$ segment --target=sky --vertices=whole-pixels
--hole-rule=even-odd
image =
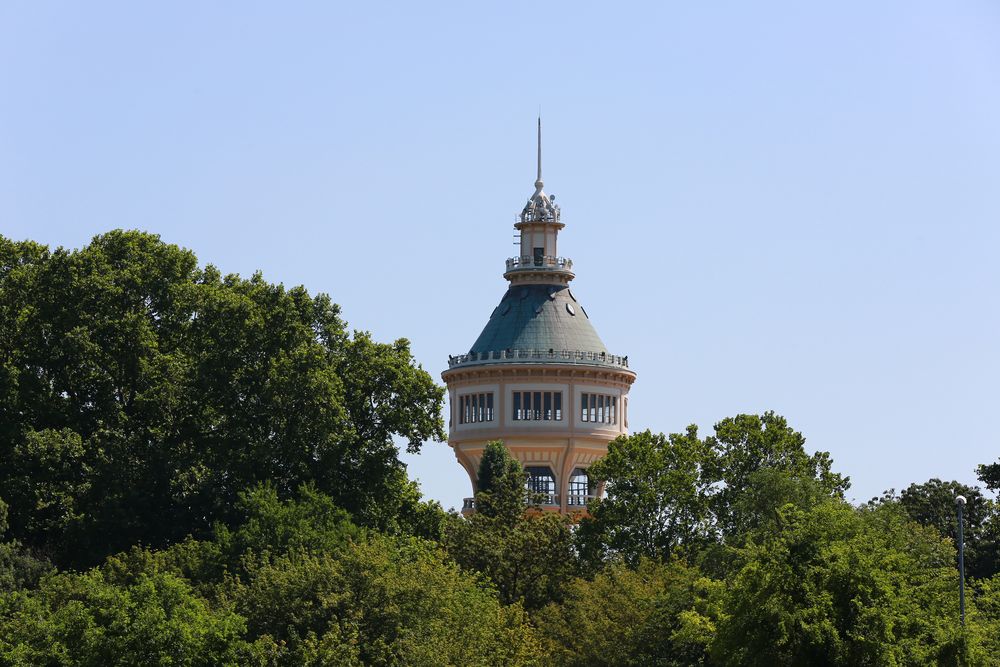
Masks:
[[[574,260],[574,290],[610,350],[627,356],[638,377],[630,393],[630,426],[669,434],[696,423],[705,435],[724,417],[775,410],[806,436],[808,449],[829,451],[857,502],[934,477],[975,483],[975,465],[1000,458],[1000,5],[994,1],[684,2],[423,2],[62,2],[5,0],[0,15],[0,235],[74,248],[113,228],[141,228],[194,251],[202,263],[332,295],[351,326],[384,341],[408,338],[416,360],[439,381],[449,355],[467,351],[505,291],[504,260],[513,254],[513,218],[533,190],[536,115],[543,114],[545,191],[556,194],[564,216],[559,253]],[[447,444],[431,442],[405,461],[428,497],[459,508],[472,487]]]

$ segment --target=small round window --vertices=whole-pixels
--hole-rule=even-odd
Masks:
[[[566,303],[566,309],[568,313],[572,316],[576,315],[574,307],[569,303]]]

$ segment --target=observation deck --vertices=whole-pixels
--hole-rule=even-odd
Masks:
[[[615,355],[602,351],[519,349],[509,349],[497,351],[472,352],[465,354],[449,356],[449,369],[458,367],[497,363],[502,364],[521,363],[525,364],[544,363],[555,363],[594,366],[604,366],[620,369],[628,369],[628,357]]]
[[[568,258],[544,255],[524,255],[506,259],[506,272],[519,271],[543,271],[547,272],[556,271],[564,272],[572,275],[572,268],[573,264],[572,260]]]

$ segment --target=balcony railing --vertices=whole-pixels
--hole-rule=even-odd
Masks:
[[[476,365],[494,363],[556,363],[567,364],[607,366],[628,369],[628,356],[622,356],[614,355],[604,352],[573,350],[509,349],[497,351],[472,352],[465,354],[450,356],[448,362],[450,368],[466,365]]]
[[[593,494],[567,494],[567,505],[571,507],[586,507],[587,503],[592,500],[598,498],[598,496]]]
[[[560,270],[571,271],[573,263],[571,259],[562,257],[548,256],[529,256],[512,257],[506,260],[506,267],[507,271],[518,270],[550,270],[555,269]]]
[[[534,503],[542,506],[559,506],[559,496],[555,494],[535,493]]]
[[[539,494],[540,498],[540,505],[544,507],[558,507],[560,503],[558,494]],[[476,508],[476,501],[474,497],[470,497],[463,500],[463,512],[468,511],[474,511]]]

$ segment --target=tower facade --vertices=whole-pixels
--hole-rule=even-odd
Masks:
[[[637,375],[629,369],[627,357],[610,353],[593,327],[588,314],[568,285],[574,278],[572,261],[558,255],[558,237],[563,228],[560,209],[543,189],[541,165],[541,124],[539,119],[536,187],[514,224],[520,238],[520,255],[506,260],[507,291],[467,353],[449,357],[448,369],[441,374],[448,388],[450,407],[449,444],[470,477],[474,493],[478,489],[477,470],[487,442],[500,439],[527,471],[529,487],[545,499],[544,508],[567,513],[584,510],[587,500],[599,491],[589,481],[586,468],[605,454],[610,441],[628,431],[628,392]],[[474,510],[474,498],[465,499],[463,512]]]

